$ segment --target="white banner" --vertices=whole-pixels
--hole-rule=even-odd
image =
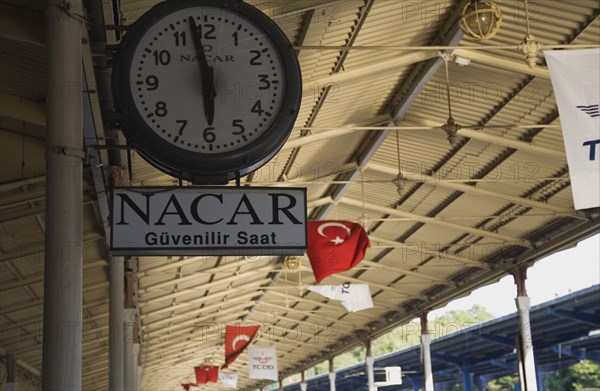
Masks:
[[[585,209],[600,206],[600,49],[587,49],[583,50],[544,51],[557,101],[567,156],[575,209]]]
[[[248,359],[249,379],[264,379],[276,381],[278,380],[278,372],[276,348],[275,346],[264,347],[258,346],[250,346],[248,349]]]
[[[373,308],[373,304],[368,284],[356,284],[346,283],[341,285],[312,285],[308,286],[308,290],[318,293],[328,298],[341,301],[342,305],[350,312],[357,312],[366,309]]]
[[[238,375],[237,373],[224,372],[222,370],[219,374],[219,378],[223,386],[223,387],[237,389]]]

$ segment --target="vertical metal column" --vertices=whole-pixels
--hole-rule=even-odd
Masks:
[[[6,355],[6,365],[7,369],[6,382],[5,391],[16,391],[16,378],[15,373],[16,361],[13,355]]]
[[[336,391],[336,375],[334,365],[334,359],[333,357],[329,359],[329,377],[330,391]]]
[[[305,373],[304,369],[301,373],[301,380],[300,387],[301,391],[306,391],[307,389],[307,384],[305,380]]]
[[[132,367],[134,372],[133,377],[133,390],[140,390],[140,368],[141,368],[139,364],[140,360],[140,345],[138,335],[139,331],[138,330],[138,323],[137,310],[136,313],[136,318],[134,326],[134,333],[133,356],[133,365]]]
[[[374,374],[374,359],[372,355],[371,342],[370,340],[367,340],[365,344],[366,346],[366,365],[367,369],[368,387],[368,391],[376,391],[375,385]]]
[[[528,263],[511,270],[517,287],[517,297],[515,301],[518,310],[521,340],[521,349],[523,360],[523,379],[521,379],[524,386],[525,390],[535,390],[537,387],[536,381],[537,377],[532,338],[532,333],[530,319],[530,299],[527,294],[526,287],[527,269],[532,265]]]
[[[139,345],[135,346],[140,342],[138,325],[137,290],[137,282],[136,273],[132,270],[136,270],[136,260],[130,258],[127,263],[129,263],[128,270],[125,275],[126,286],[125,287],[126,294],[124,315],[125,319],[124,354],[124,388],[128,391],[137,391],[139,386],[138,382],[139,360]]]
[[[421,320],[421,343],[422,361],[424,377],[425,387],[425,391],[434,391],[434,384],[432,368],[431,359],[431,354],[430,350],[431,338],[428,330],[428,326],[427,313],[423,313],[420,318]]]
[[[59,0],[47,0],[45,19],[46,24],[48,85],[46,100],[47,111],[46,172],[46,202],[44,284],[43,367],[42,388],[47,391],[56,390],[80,390],[82,373],[82,266],[83,261],[82,184],[83,137],[82,100],[82,23],[65,12],[66,3]],[[68,4],[70,14],[83,14],[81,0],[71,0]]]
[[[124,388],[124,339],[125,333],[124,326],[124,302],[125,298],[124,281],[124,257],[111,257],[109,261],[110,277],[109,319],[110,324],[109,329],[109,390],[122,391]]]
[[[137,310],[134,308],[128,308],[124,310],[124,320],[125,324],[124,329],[125,336],[124,337],[124,390],[129,391],[136,391],[137,363],[137,357],[134,352],[134,328],[137,316]]]
[[[472,379],[471,368],[469,367],[462,367],[460,368],[463,374],[463,381],[464,391],[471,391],[472,389]]]

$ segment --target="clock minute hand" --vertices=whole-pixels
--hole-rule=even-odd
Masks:
[[[204,104],[204,109],[208,124],[212,126],[214,118],[214,98],[216,95],[214,84],[214,71],[213,67],[209,66],[206,57],[199,30],[193,17],[189,15],[189,22],[192,32],[192,36],[200,68],[202,88],[202,92]]]

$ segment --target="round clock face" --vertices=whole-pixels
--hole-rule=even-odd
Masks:
[[[300,73],[293,49],[279,28],[267,17],[252,7],[237,0],[223,1],[206,0],[190,2],[173,0],[156,6],[141,18],[125,36],[113,72],[113,90],[127,137],[144,157],[160,169],[178,177],[192,180],[196,177],[224,176],[228,179],[251,172],[270,160],[287,139],[297,115],[301,91]]]

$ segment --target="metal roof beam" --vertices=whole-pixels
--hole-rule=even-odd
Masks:
[[[563,151],[550,149],[534,145],[523,141],[513,140],[506,137],[501,137],[488,134],[483,131],[470,129],[462,129],[458,131],[458,135],[480,141],[486,142],[490,144],[515,149],[520,151],[561,160],[566,162],[566,155]]]
[[[28,208],[7,208],[3,210],[0,210],[0,220],[4,223],[37,216],[45,214],[46,208],[45,201],[41,202],[38,202]],[[86,207],[92,205],[96,201],[88,194],[83,194],[83,206]]]
[[[504,194],[499,192],[482,189],[478,187],[465,184],[446,181],[437,177],[430,176],[423,173],[415,173],[404,170],[402,173],[406,180],[410,181],[421,182],[429,185],[436,186],[488,198],[492,198],[504,200],[511,203],[549,211],[583,217],[584,215],[574,210],[530,199]],[[367,169],[391,175],[395,177],[398,173],[398,169],[371,162],[367,167]]]
[[[0,2],[0,37],[23,43],[39,46],[46,46],[45,22],[43,13],[29,9],[12,5],[4,2]]]
[[[508,70],[515,73],[529,75],[549,80],[550,78],[548,68],[538,65],[534,68],[530,68],[523,60],[509,60],[504,57],[502,57],[476,50],[460,49],[453,50],[453,55],[469,59],[476,63],[487,65],[503,70]]]
[[[188,320],[182,328],[178,323],[177,327],[169,326],[159,330],[167,332],[156,335],[150,332],[144,333],[146,342],[148,345],[144,350],[144,354],[147,355],[154,352],[162,356],[164,355],[165,349],[170,350],[183,346],[189,345],[191,338],[195,338],[191,342],[206,341],[209,336],[201,333],[205,332],[212,331],[212,326],[216,325],[217,329],[222,328],[229,319],[235,319],[239,318],[239,309],[247,307],[247,303],[242,303],[218,312],[221,316],[233,313],[233,316],[229,316],[222,317],[219,323],[213,322],[201,323],[215,318],[215,314],[208,315],[198,318],[194,318],[192,322]]]
[[[480,229],[436,219],[425,216],[418,215],[400,210],[367,203],[347,197],[344,197],[339,201],[347,205],[359,208],[365,207],[365,208],[381,214],[394,216],[404,218],[409,218],[418,221],[456,230],[458,234],[466,232],[476,236],[485,237],[513,244],[519,245],[523,247],[531,247],[531,245],[528,241]]]
[[[493,335],[484,333],[480,333],[472,332],[473,331],[467,333],[469,334],[467,335],[477,338],[493,342],[505,346],[514,347],[515,343],[514,339],[511,339],[503,336]]]
[[[308,79],[304,81],[304,94],[314,90],[316,85],[320,87],[333,84],[339,84],[352,81],[361,77],[371,77],[377,74],[381,74],[401,69],[412,64],[438,57],[438,53],[434,51],[416,51],[411,53],[395,56],[389,60],[376,63],[366,66],[336,73],[326,76],[313,79]]]
[[[581,312],[563,310],[552,308],[547,308],[547,314],[567,319],[573,320],[590,324],[594,326],[600,326],[600,318],[599,316]]]
[[[344,311],[342,315],[346,315],[347,313],[342,307],[331,304],[329,301],[325,302],[322,302],[308,298],[307,299],[307,295],[302,297],[294,297],[293,300],[294,301],[300,302],[313,305],[319,307],[324,307],[330,311],[340,311],[340,312]],[[274,290],[270,290],[269,294],[281,297],[289,297],[284,293],[278,292]],[[353,316],[359,317],[368,320],[372,320],[372,318],[368,316],[357,313],[353,313]],[[294,289],[291,286],[290,289]]]
[[[574,357],[581,360],[592,360],[600,363],[600,352],[594,351],[588,351],[584,349],[574,349],[567,346],[562,345],[556,345],[552,347],[552,351],[559,354],[564,354],[568,356]]]
[[[0,115],[9,118],[29,123],[40,126],[46,126],[46,105],[35,101],[9,94],[0,92]]]
[[[205,274],[201,272],[199,273],[192,273],[175,280],[169,280],[154,284],[144,287],[140,287],[140,294],[146,293],[164,288],[170,289],[170,288],[183,283],[196,280]],[[248,271],[239,274],[235,274],[224,279],[218,281],[222,283],[231,281],[232,282],[238,279],[251,276],[263,271],[267,272],[273,269],[274,265],[267,265]],[[204,290],[206,286],[206,284],[198,286]],[[213,269],[215,273],[218,272],[218,267]],[[223,266],[230,266],[228,264]]]
[[[268,306],[287,313],[294,312],[294,308],[284,306],[270,302],[264,299],[259,305],[255,311],[263,313],[269,313],[265,310],[261,311],[258,308],[262,305]],[[325,322],[329,324],[327,325],[338,323],[344,325],[350,329],[355,329],[356,325],[348,322],[337,319],[327,318]],[[312,328],[315,324],[315,322],[312,323],[297,319],[292,319],[297,325],[301,324],[308,325]]]
[[[366,260],[364,260],[360,263],[367,266],[371,269],[374,269],[387,271],[402,275],[409,275],[417,278],[424,279],[431,283],[435,283],[450,286],[456,286],[456,284],[445,280],[432,277],[427,275],[423,272],[419,272],[402,268],[385,265],[378,262],[374,262]]]
[[[380,284],[372,282],[369,282],[368,285],[381,289],[385,290],[386,292],[391,293],[398,295],[402,299],[416,299],[423,300],[427,297],[420,295],[412,295],[406,292],[394,287],[390,286],[390,284]],[[364,283],[364,281],[360,279],[340,274],[334,274],[330,277],[339,280],[348,281],[353,282],[359,284]]]
[[[170,304],[162,308],[148,312],[144,311],[144,317],[145,321],[149,321],[149,318],[159,315],[166,312],[170,312],[190,307],[196,307],[201,304],[208,301],[223,297],[230,296],[238,290],[242,289],[246,290],[253,289],[255,285],[261,285],[267,283],[271,279],[262,279],[252,282],[246,283],[236,288],[227,288],[224,290],[217,292],[212,292],[208,295],[197,298],[192,301],[187,301],[175,304]],[[175,298],[182,295],[187,295],[191,293],[198,292],[197,290],[182,290],[170,295],[166,295],[170,297],[160,300],[168,300],[170,301]],[[202,291],[211,289],[216,286],[220,285],[218,280],[212,283],[206,284],[201,287]],[[236,297],[230,297],[232,301]],[[220,283],[223,284],[227,283],[227,281]],[[157,301],[155,298],[153,301]]]
[[[416,255],[419,253],[430,255],[435,257],[439,260],[444,260],[450,263],[459,263],[466,266],[489,270],[490,266],[484,262],[444,252],[428,249],[427,246],[418,245],[417,247],[411,243],[405,243],[381,238],[369,235],[370,242],[381,243],[386,243],[396,248],[407,250],[407,255]],[[419,268],[429,266],[425,264],[417,267]],[[439,266],[439,262],[435,264]]]
[[[214,318],[218,315],[229,313],[233,309],[239,310],[252,305],[247,301],[259,293],[251,292],[247,294],[237,297],[239,303],[233,306],[227,307],[227,303],[222,301],[208,305],[193,311],[189,311],[181,314],[176,314],[166,318],[162,318],[156,321],[148,321],[142,315],[144,333],[146,333],[153,338],[164,335],[174,335],[176,330],[185,330],[181,332],[189,332],[188,328],[197,328],[199,322],[206,321]],[[207,316],[199,318],[197,316],[211,311],[214,310],[216,311]],[[220,307],[226,307],[224,310]]]
[[[18,247],[12,247],[10,242],[3,242],[4,250],[0,256],[0,264],[7,261],[14,261],[29,256],[39,254],[43,254],[45,246],[44,241],[42,241]],[[84,247],[103,238],[103,235],[95,231],[86,231],[83,236],[83,241]],[[41,262],[43,257],[41,257],[39,261]]]
[[[467,359],[464,360],[459,357],[444,354],[436,353],[432,353],[431,356],[436,359],[442,361],[449,363],[454,364],[460,367],[466,366],[464,365],[467,364]]]
[[[390,116],[386,114],[364,121],[363,124],[358,124],[346,125],[339,129],[335,129],[317,132],[303,136],[287,140],[281,150],[284,151],[290,149],[294,149],[310,143],[330,139],[351,133],[353,131],[346,129],[349,127],[375,126],[390,121]]]

